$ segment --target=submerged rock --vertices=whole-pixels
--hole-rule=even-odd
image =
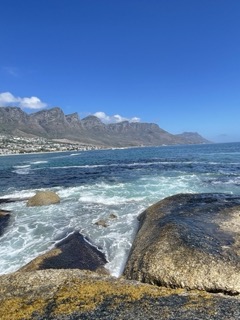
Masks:
[[[5,229],[8,225],[10,217],[10,211],[6,210],[5,210],[0,209],[0,237],[3,234]]]
[[[109,215],[109,219],[117,219],[118,217],[118,216],[112,213]]]
[[[47,269],[75,269],[73,268],[95,271],[101,273],[107,274],[109,272],[103,267],[107,262],[104,253],[99,250],[88,241],[78,232],[74,232],[65,239],[58,243],[53,249],[46,253],[36,258],[29,263],[18,271],[29,271]]]
[[[196,291],[188,292],[183,289],[169,289],[111,277],[74,269],[76,270],[42,270],[30,272],[18,272],[0,277],[0,320],[47,320],[75,320],[79,319],[92,320],[96,319],[115,320],[144,320],[148,319],[171,320],[183,320],[190,319],[201,320],[205,319],[218,320],[240,319],[240,301],[238,297],[226,297],[222,295]]]
[[[124,273],[127,278],[149,283],[171,287],[179,287],[204,290],[212,292],[222,292],[232,294],[240,294],[240,196],[234,196],[223,194],[180,194],[165,199],[151,206],[139,216],[140,225]]]
[[[108,217],[107,219],[101,219],[95,222],[94,224],[98,226],[104,227],[105,228],[109,226],[110,223],[111,225],[112,220],[119,218],[114,214],[112,212]]]
[[[106,221],[106,220],[101,219],[97,221],[94,223],[94,224],[98,226],[100,226],[105,228],[109,226]]]
[[[56,204],[60,202],[60,198],[59,197],[55,192],[49,191],[40,191],[36,193],[36,195],[30,198],[27,203],[27,206],[41,206],[45,205]]]

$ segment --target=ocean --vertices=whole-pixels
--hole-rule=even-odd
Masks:
[[[53,248],[55,244],[77,229],[105,253],[108,260],[107,267],[112,275],[117,276],[121,275],[138,226],[137,216],[149,206],[166,197],[179,193],[191,193],[214,192],[240,194],[240,143],[226,143],[224,144],[215,144],[176,146],[148,147],[91,151],[19,155],[0,157],[0,198],[22,198],[34,195],[37,190],[51,190],[57,192],[61,199],[61,204],[42,207],[27,207],[24,201],[2,204],[1,209],[12,210],[11,222],[0,239],[0,274],[9,273],[15,271],[39,255]],[[103,227],[95,224],[98,220],[105,220],[107,227]]]

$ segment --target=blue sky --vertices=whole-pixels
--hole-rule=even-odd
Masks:
[[[33,0],[1,0],[0,34],[1,38],[0,63],[0,105],[18,105],[28,112],[34,112],[43,108],[61,107],[66,114],[78,112],[81,118],[96,113],[107,121],[119,121],[123,119],[146,122],[155,122],[162,128],[174,134],[186,131],[196,131],[214,142],[240,141],[240,0],[234,0]]]

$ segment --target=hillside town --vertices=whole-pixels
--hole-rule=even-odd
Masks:
[[[23,154],[29,153],[50,152],[78,151],[94,150],[101,149],[99,146],[89,145],[64,139],[49,140],[41,137],[19,137],[8,135],[0,135],[0,155]]]

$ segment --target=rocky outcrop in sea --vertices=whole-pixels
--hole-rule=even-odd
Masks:
[[[38,191],[36,194],[27,201],[27,206],[31,207],[34,206],[40,206],[54,204],[60,203],[60,198],[55,192],[51,191]]]
[[[69,235],[54,248],[45,254],[35,259],[17,272],[0,276],[0,318],[4,320],[50,319],[63,320],[88,319],[135,319],[162,319],[166,320],[185,319],[236,320],[240,318],[240,297],[239,293],[240,265],[239,237],[240,233],[240,197],[223,194],[180,194],[165,199],[150,207],[139,216],[139,230],[134,241],[123,276],[117,279],[106,274],[106,259],[103,252],[77,231]]]
[[[138,233],[134,241],[132,248],[124,273],[127,278],[167,287],[205,290],[211,292],[220,292],[232,294],[240,294],[240,197],[221,194],[180,194],[165,199],[150,207],[139,216],[140,225]]]

